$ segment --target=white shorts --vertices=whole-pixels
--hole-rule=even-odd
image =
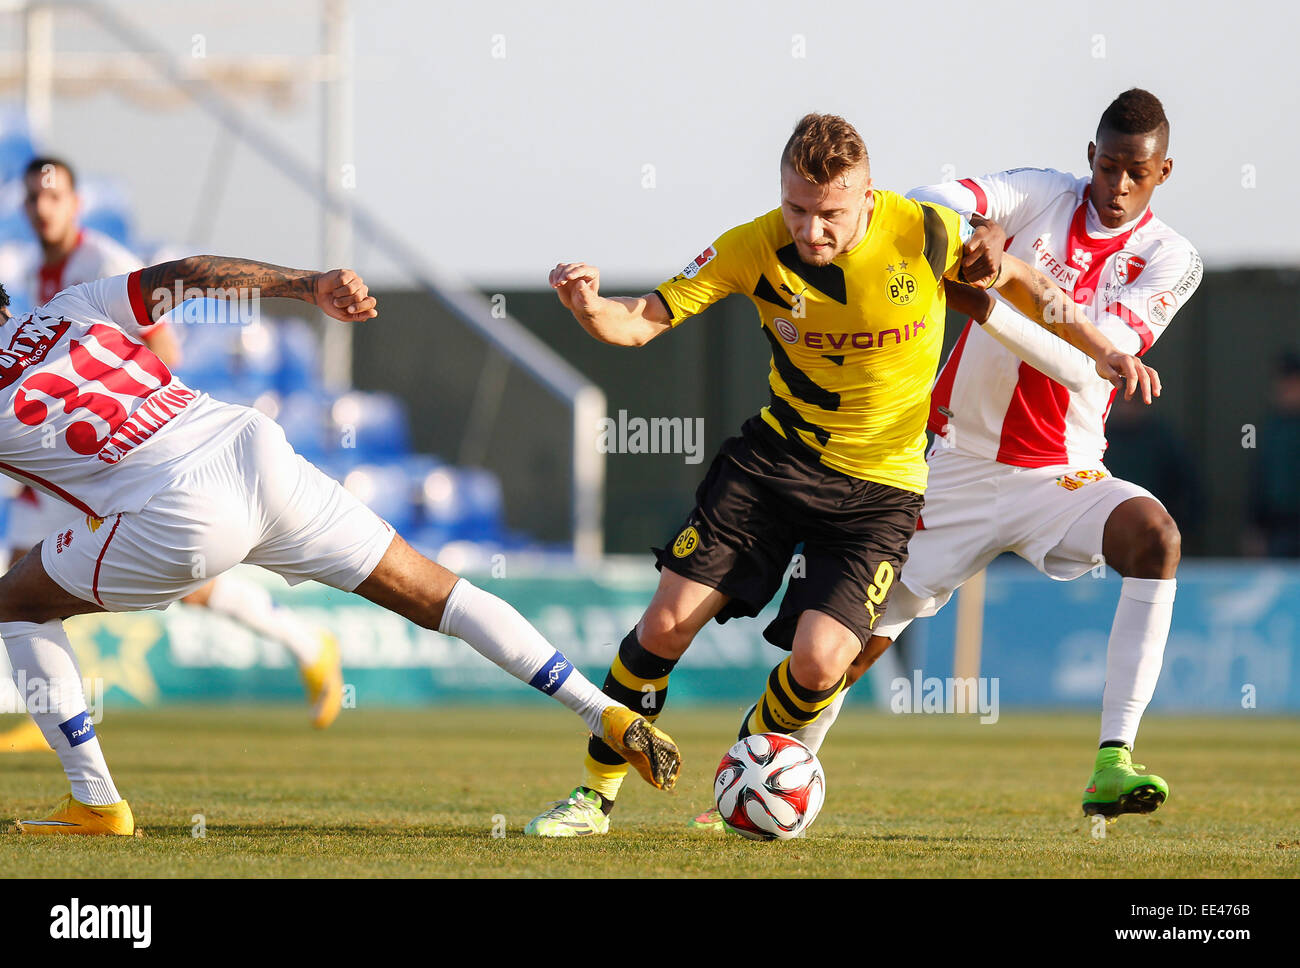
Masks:
[[[10,502],[8,525],[6,537],[7,550],[29,550],[49,535],[82,516],[75,507],[44,492],[28,489]]]
[[[1103,563],[1102,542],[1105,523],[1116,507],[1135,497],[1155,498],[1144,487],[1112,477],[1104,468],[1061,466],[1022,468],[978,458],[936,445],[928,455],[929,477],[921,519],[908,545],[908,559],[886,613],[874,634],[895,638],[914,618],[933,615],[950,599],[952,592],[1003,552],[1014,552],[1051,579],[1072,580]]]
[[[205,585],[215,576],[244,561],[283,575],[290,584],[313,580],[350,592],[371,574],[395,537],[395,531],[346,489],[294,452],[279,425],[260,413],[208,459],[156,494],[140,511],[115,514],[103,519],[80,516],[73,523],[43,539],[42,564],[53,580],[72,595],[114,612],[164,607]]]

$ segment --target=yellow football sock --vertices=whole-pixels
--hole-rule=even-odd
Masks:
[[[769,732],[786,734],[791,733],[815,721],[824,709],[832,703],[835,697],[845,686],[846,680],[842,677],[839,683],[825,690],[809,690],[799,685],[789,673],[789,658],[772,670],[765,691],[746,724],[748,734]]]

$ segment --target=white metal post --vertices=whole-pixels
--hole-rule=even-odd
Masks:
[[[354,152],[353,28],[349,0],[322,0],[323,50],[328,65],[323,100],[323,189],[326,195],[341,199],[343,208],[325,208],[322,213],[322,269],[351,267],[353,262],[353,231],[350,199],[357,180]],[[323,378],[327,387],[335,392],[349,389],[352,384],[352,328],[323,318],[322,356]]]
[[[46,4],[34,3],[26,7],[24,19],[24,41],[25,51],[24,74],[24,94],[25,108],[32,139],[38,143],[48,142],[52,132],[53,72],[54,68],[53,37],[54,11]]]
[[[603,554],[603,503],[605,472],[605,456],[597,446],[601,422],[606,415],[606,397],[598,387],[588,384],[579,390],[573,400],[573,527],[575,559],[584,564],[595,565]]]

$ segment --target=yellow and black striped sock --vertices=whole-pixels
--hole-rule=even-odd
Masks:
[[[668,693],[668,677],[677,660],[661,658],[642,648],[634,628],[623,640],[602,688],[602,692],[653,722],[661,712]],[[599,737],[593,735],[589,741],[585,765],[587,777],[584,786],[597,792],[604,798],[606,811],[610,810],[628,770],[626,761]]]
[[[807,689],[796,682],[789,671],[790,658],[787,658],[771,671],[765,691],[741,729],[740,737],[766,732],[788,734],[812,723],[846,685],[845,677],[829,688],[820,691]]]

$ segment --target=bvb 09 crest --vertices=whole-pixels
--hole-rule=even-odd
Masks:
[[[885,287],[886,293],[891,302],[900,306],[906,306],[914,299],[918,291],[918,284],[915,278],[910,272],[898,271],[889,276]]]
[[[672,550],[675,557],[682,558],[687,557],[695,551],[698,546],[699,538],[697,530],[692,526],[688,526],[678,536],[673,545]]]

